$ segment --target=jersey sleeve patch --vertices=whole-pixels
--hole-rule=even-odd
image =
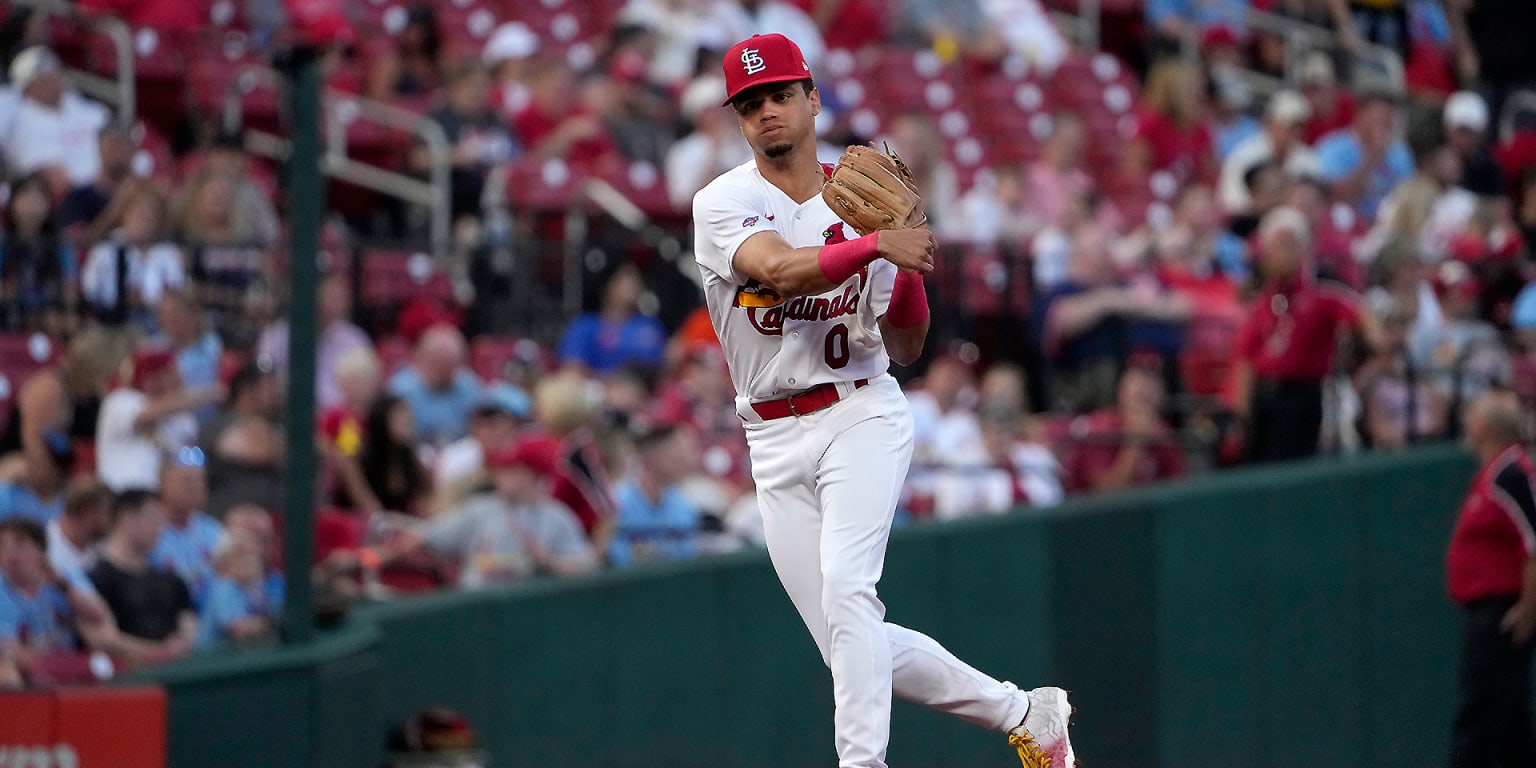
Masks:
[[[744,242],[757,233],[774,230],[765,201],[735,176],[728,175],[707,186],[695,196],[693,207],[695,230],[695,257],[702,268],[724,280],[738,284],[745,284],[748,278],[733,267],[734,255]]]

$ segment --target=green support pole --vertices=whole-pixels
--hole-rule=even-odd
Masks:
[[[316,378],[318,251],[324,191],[320,168],[320,86],[316,51],[309,49],[295,49],[287,70],[290,80],[288,91],[292,148],[286,170],[290,241],[289,374],[287,384],[286,428],[288,476],[285,497],[283,532],[286,591],[284,610],[284,632],[287,642],[300,643],[312,638],[314,628],[312,587],[310,575],[315,533],[316,460],[314,387]]]

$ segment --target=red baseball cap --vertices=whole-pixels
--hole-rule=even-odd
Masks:
[[[142,389],[151,377],[160,373],[170,368],[176,364],[176,357],[173,351],[159,347],[142,349],[136,352],[132,359],[132,376],[131,381],[133,389]]]
[[[548,445],[542,444],[538,441],[522,440],[492,451],[486,456],[485,463],[487,468],[493,470],[506,469],[514,467],[525,467],[540,475],[550,475],[555,470],[555,462]]]
[[[784,35],[774,34],[756,35],[735,45],[725,54],[722,65],[726,81],[727,96],[722,106],[728,105],[742,91],[763,84],[804,80],[812,77],[810,69],[799,47]]]

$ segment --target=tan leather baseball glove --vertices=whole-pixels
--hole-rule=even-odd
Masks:
[[[927,221],[922,209],[922,201],[911,171],[887,145],[883,151],[872,146],[849,146],[822,189],[822,197],[829,207],[861,236],[883,229],[901,229],[921,226]]]

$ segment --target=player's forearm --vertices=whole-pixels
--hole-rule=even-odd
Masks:
[[[908,328],[896,328],[882,322],[882,336],[887,353],[891,360],[902,366],[909,366],[915,363],[921,355],[930,323],[926,317],[919,326]]]
[[[913,364],[920,357],[930,325],[930,320],[926,289],[922,276],[914,272],[901,271],[897,274],[886,313],[880,320],[880,327],[887,352],[893,361],[904,366]]]
[[[771,283],[782,296],[812,295],[825,292],[841,284],[879,257],[877,233],[853,240],[826,246],[793,249],[789,257],[769,268],[773,275]]]

